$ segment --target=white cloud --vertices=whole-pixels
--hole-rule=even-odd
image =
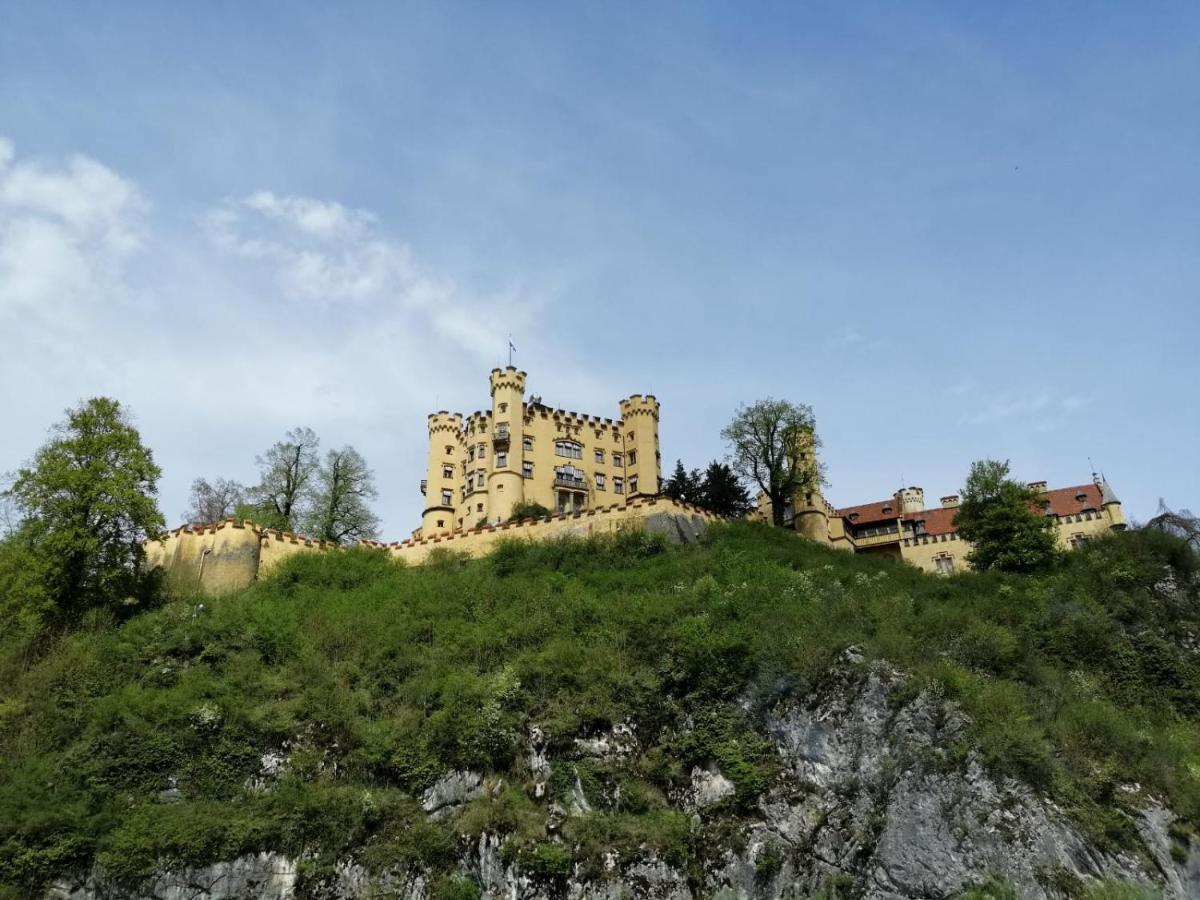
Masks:
[[[377,316],[407,315],[414,329],[427,329],[451,351],[461,350],[490,361],[498,345],[498,336],[519,328],[531,313],[530,305],[511,291],[487,298],[470,295],[454,282],[419,265],[408,245],[383,232],[374,213],[346,207],[338,203],[303,197],[279,196],[264,189],[238,201],[227,202],[208,214],[204,223],[212,243],[224,252],[264,266],[288,299],[321,307],[352,306],[370,310]]]
[[[1037,389],[1026,391],[1003,391],[989,397],[980,394],[973,382],[964,382],[951,388],[949,393],[971,403],[970,408],[962,412],[959,421],[966,424],[985,424],[1008,420],[1025,420],[1038,419],[1037,430],[1044,431],[1055,427],[1058,417],[1069,415],[1085,407],[1091,400],[1075,395],[1060,396],[1047,389]]]
[[[87,157],[76,155],[57,165],[17,159],[13,142],[0,138],[0,313],[22,310],[48,319],[61,315],[84,302],[96,303],[121,291],[125,264],[143,248],[146,204],[136,186],[107,167]]]

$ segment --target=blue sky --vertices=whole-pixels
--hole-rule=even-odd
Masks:
[[[163,468],[162,508],[178,523],[194,476],[255,479],[254,457],[291,426],[311,425],[327,447],[353,443],[376,469],[385,537],[400,538],[419,522],[427,411],[440,407],[469,412],[487,405],[487,369],[501,361],[510,328],[532,389],[554,405],[608,416],[626,393],[652,391],[663,401],[662,455],[696,466],[724,453],[718,432],[739,403],[770,395],[812,404],[825,445],[830,500],[840,505],[887,497],[905,479],[935,497],[958,489],[973,458],[1010,458],[1016,475],[1063,485],[1087,481],[1092,456],[1136,518],[1152,515],[1159,498],[1200,511],[1200,412],[1200,8],[1193,4],[274,4],[0,3],[0,368],[3,387],[0,472],[25,461],[66,406],[100,392],[127,402]]]

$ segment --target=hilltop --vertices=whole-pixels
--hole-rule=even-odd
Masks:
[[[540,543],[505,542],[479,561],[438,552],[422,567],[403,566],[370,549],[292,557],[250,588],[217,597],[180,595],[120,623],[99,616],[32,653],[1,637],[0,763],[0,896],[143,897],[591,896],[1076,897],[1194,896],[1200,887],[1200,585],[1195,554],[1174,537],[1139,529],[1094,542],[1040,577],[968,574],[937,578],[903,565],[837,552],[763,525],[712,526],[701,545],[674,547],[644,532]]]

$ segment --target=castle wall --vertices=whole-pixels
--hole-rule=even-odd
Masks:
[[[366,546],[382,548],[393,558],[411,564],[422,564],[432,551],[439,548],[476,557],[486,555],[502,540],[513,538],[537,541],[566,537],[586,537],[633,529],[663,534],[676,543],[696,542],[710,523],[723,520],[711,512],[666,498],[639,498],[630,502],[581,512],[486,527],[458,533],[396,543],[362,542]],[[228,521],[197,529],[184,526],[144,545],[147,567],[164,569],[169,579],[184,588],[197,588],[210,595],[242,589],[295,553],[337,550],[338,545],[260,527],[251,522]]]

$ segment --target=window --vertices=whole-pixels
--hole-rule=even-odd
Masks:
[[[628,465],[632,466],[636,464],[637,457],[636,455],[636,451],[629,451],[628,456]]]
[[[481,513],[483,512],[483,504],[481,503],[477,503],[476,506],[476,512]]]
[[[529,478],[533,476],[533,463],[527,461],[522,463],[522,472],[523,476]]]
[[[525,437],[522,442],[523,450],[526,451],[532,451],[533,447],[533,442],[531,438]]]
[[[475,457],[475,446],[470,446],[468,456],[468,461],[473,461]]]
[[[630,430],[627,437],[627,441],[631,443],[635,441],[635,432]]]
[[[443,477],[448,479],[454,477],[454,469],[452,465],[443,465]]]
[[[482,471],[478,471],[476,477],[476,484],[478,488],[483,488],[485,485],[485,473]]]
[[[478,458],[481,459],[485,458],[486,454],[485,444],[478,444]]]
[[[629,480],[630,493],[633,494],[637,493],[638,489],[638,480],[637,476],[632,476]]]
[[[446,456],[447,455],[452,455],[453,453],[453,447],[449,445],[446,445],[444,449],[445,449]]]
[[[598,490],[605,490],[606,476],[602,473],[596,473],[594,477],[595,485]]]
[[[450,490],[443,490],[441,494],[442,506],[450,506],[453,502],[453,492]]]
[[[614,493],[619,494],[624,494],[624,479],[621,477],[614,477]]]
[[[947,556],[937,557],[934,561],[937,574],[948,575],[954,573],[954,565],[952,557]]]
[[[574,441],[560,440],[555,442],[555,453],[559,456],[578,459],[582,458],[582,449],[580,445]]]
[[[496,453],[496,467],[500,468],[507,467],[507,452],[501,451]]]
[[[612,463],[614,467],[621,468],[624,466],[623,459],[623,455],[619,453],[614,452],[612,455]]]
[[[438,518],[437,523],[437,527],[440,528],[444,527],[444,520]]]
[[[594,452],[594,459],[595,463],[600,464],[604,464],[604,451],[601,449],[596,449]]]
[[[506,413],[508,408],[508,404],[506,402],[502,402],[499,406],[499,411],[502,413]]]

